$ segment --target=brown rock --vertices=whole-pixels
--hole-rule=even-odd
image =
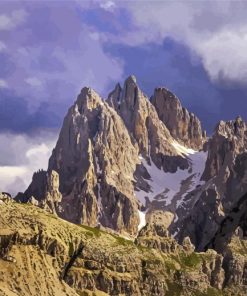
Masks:
[[[203,144],[206,139],[206,135],[205,131],[202,131],[201,124],[199,120],[193,113],[189,113],[188,110],[182,107],[181,103],[177,97],[172,93],[168,90],[164,88],[156,88],[154,94],[151,98],[151,102],[155,107],[157,112],[160,119],[165,125],[168,129],[173,137],[178,141],[184,145],[191,148],[197,150],[201,149]]]

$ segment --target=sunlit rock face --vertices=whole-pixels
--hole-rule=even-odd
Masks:
[[[160,119],[166,126],[169,130],[172,136],[183,145],[190,147],[196,150],[202,149],[202,145],[206,139],[206,132],[202,131],[201,122],[194,114],[189,112],[186,108],[182,107],[181,103],[175,95],[165,88],[155,88],[154,94],[151,98],[152,105],[154,105]]]

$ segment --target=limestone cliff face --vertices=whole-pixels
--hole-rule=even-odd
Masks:
[[[245,152],[247,148],[247,128],[246,124],[241,117],[237,117],[236,120],[228,121],[229,122],[220,121],[218,125],[216,126],[214,136],[207,142],[207,148],[210,152],[206,165],[205,171],[203,175],[203,179],[207,180],[220,174],[224,170],[233,166],[235,162],[236,157],[241,154]]]
[[[150,101],[138,87],[135,77],[131,76],[124,82],[123,89],[119,83],[104,101],[92,88],[84,87],[67,113],[56,145],[49,160],[48,170],[34,173],[31,184],[23,194],[18,194],[15,199],[19,202],[33,204],[48,211],[46,218],[53,214],[74,223],[112,230],[132,238],[136,247],[124,250],[135,252],[124,258],[112,257],[111,250],[104,257],[94,245],[97,239],[85,246],[85,237],[100,234],[98,229],[93,230],[82,239],[80,234],[71,246],[73,250],[69,263],[75,267],[71,269],[61,265],[69,258],[64,252],[67,247],[57,237],[51,241],[49,235],[43,236],[43,227],[37,230],[34,222],[30,227],[35,230],[29,237],[12,231],[18,225],[13,222],[13,210],[25,205],[14,204],[7,194],[0,195],[0,211],[3,204],[8,216],[7,220],[2,221],[3,225],[13,224],[10,233],[3,233],[0,238],[0,259],[14,260],[10,252],[12,245],[38,246],[48,254],[62,253],[57,260],[55,269],[63,272],[62,277],[70,287],[77,290],[83,288],[92,291],[99,290],[111,295],[117,290],[119,295],[123,293],[127,295],[164,295],[173,291],[174,283],[179,282],[179,288],[186,294],[181,286],[206,292],[208,288],[221,290],[233,286],[246,296],[247,276],[246,242],[247,232],[247,123],[239,117],[229,122],[221,121],[217,126],[213,135],[207,139],[196,116],[186,110],[175,96],[164,88],[157,88]],[[183,269],[189,261],[195,262],[192,268],[200,267],[195,274],[184,273]],[[138,249],[152,249],[152,254],[143,258]],[[157,277],[157,270],[163,275],[164,267],[172,279],[166,277]],[[194,252],[194,248],[198,251],[205,251],[212,248],[218,252],[208,250],[202,257]],[[158,263],[148,262],[158,251]],[[65,289],[56,277],[55,282],[61,289]],[[102,243],[105,253],[108,246],[107,241]],[[22,215],[21,223],[29,223]],[[113,241],[123,242],[122,237]],[[80,242],[83,242],[83,258]],[[103,272],[103,266],[107,266],[107,270]],[[155,265],[155,273],[151,270]],[[171,258],[165,257],[171,253]]]
[[[27,199],[32,195],[38,199],[43,199],[43,203],[47,205],[53,200],[52,210],[65,219],[73,222],[95,226],[100,223],[104,226],[133,234],[137,231],[139,220],[137,209],[138,205],[133,192],[133,175],[138,161],[138,152],[132,144],[129,134],[123,122],[116,112],[105,103],[96,92],[89,88],[83,88],[75,103],[69,110],[66,116],[55,148],[50,159],[47,173],[41,172],[34,175],[32,183],[24,195]]]
[[[202,146],[206,139],[206,132],[202,130],[201,124],[198,118],[192,113],[191,113],[181,105],[181,103],[177,97],[172,93],[168,90],[164,88],[156,88],[154,94],[151,98],[152,105],[154,105],[160,119],[166,126],[174,138],[185,146],[198,150],[202,148]]]

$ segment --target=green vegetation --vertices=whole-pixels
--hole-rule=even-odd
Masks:
[[[119,245],[128,246],[134,246],[134,242],[131,240],[126,239],[120,236],[112,234],[109,234],[117,241],[115,242]]]
[[[72,257],[74,253],[74,249],[73,244],[72,242],[69,242],[69,256]]]
[[[200,254],[196,253],[187,254],[183,252],[183,253],[180,254],[178,261],[181,265],[182,268],[194,268],[198,266],[201,262],[201,258],[202,259]]]
[[[88,231],[87,233],[88,235],[90,231],[94,236],[99,237],[100,237],[101,233],[104,233],[104,231],[100,230],[100,229],[84,225],[77,225],[80,227]]]
[[[169,282],[167,283],[168,287],[168,295],[171,296],[177,296],[181,295],[181,294],[183,291],[183,287],[175,282]]]

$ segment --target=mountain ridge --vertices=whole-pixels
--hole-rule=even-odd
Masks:
[[[247,148],[246,133],[246,123],[239,117],[233,121],[225,122],[221,121],[217,126],[213,135],[207,138],[198,118],[183,107],[178,98],[165,88],[156,88],[150,99],[141,91],[134,76],[130,76],[124,81],[123,89],[118,83],[105,101],[92,88],[84,87],[65,117],[59,138],[50,158],[47,173],[41,172],[36,173],[31,184],[24,194],[19,194],[15,200],[25,202],[30,201],[56,214],[60,217],[77,224],[106,227],[133,238],[147,222],[162,220],[170,232],[181,243],[186,236],[190,237],[197,250],[203,250],[213,237],[225,216],[234,204],[244,193],[247,188],[245,184],[245,177],[240,177],[245,167],[243,156]],[[197,222],[195,217],[202,214],[207,220],[210,216],[213,222]],[[231,192],[239,182],[241,188],[234,197],[231,193],[226,195],[226,191]],[[197,238],[197,229],[204,229],[205,233],[202,239]],[[212,210],[218,213],[211,217]],[[239,162],[235,166],[235,159]],[[206,213],[204,203],[207,205]]]

